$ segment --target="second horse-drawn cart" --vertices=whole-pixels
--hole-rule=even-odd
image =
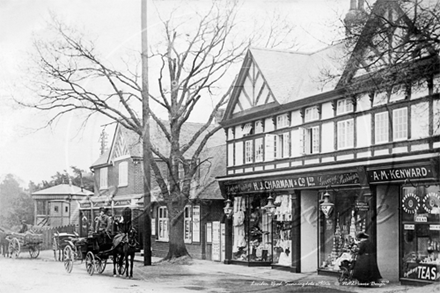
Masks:
[[[22,249],[27,249],[29,252],[31,258],[37,258],[39,255],[41,247],[43,240],[42,234],[36,234],[32,232],[28,232],[24,233],[12,233],[5,237],[8,240],[9,244],[8,250],[11,257],[18,257]]]

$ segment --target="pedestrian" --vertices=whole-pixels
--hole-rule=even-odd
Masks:
[[[356,236],[357,241],[359,241],[358,246],[358,250],[355,265],[354,264],[353,278],[357,279],[359,283],[359,286],[370,286],[375,283],[379,283],[382,278],[380,273],[378,267],[376,259],[376,253],[374,245],[369,239],[369,235],[363,232],[359,232]]]

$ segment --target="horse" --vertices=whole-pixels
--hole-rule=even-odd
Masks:
[[[118,271],[119,276],[125,272],[121,272],[122,267],[125,261],[125,271],[126,277],[131,279],[133,276],[133,266],[137,243],[136,238],[137,231],[133,228],[129,228],[128,232],[123,233],[123,232],[116,235],[113,240],[113,273],[116,277],[116,265],[118,265],[119,270]]]
[[[9,257],[9,242],[6,238],[9,234],[5,229],[1,228],[0,229],[0,248],[1,252],[4,257]]]

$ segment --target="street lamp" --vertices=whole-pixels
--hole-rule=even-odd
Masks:
[[[264,206],[263,209],[266,210],[267,215],[270,217],[272,217],[275,213],[276,207],[274,203],[274,200],[271,194],[270,193],[268,197],[268,201],[267,205]]]
[[[325,217],[326,218],[328,219],[330,215],[333,210],[334,206],[334,204],[330,202],[330,194],[326,191],[323,196],[323,202],[320,204],[320,208],[323,213],[324,213]]]
[[[227,218],[231,218],[231,217],[233,213],[233,209],[231,205],[232,201],[231,201],[228,196],[228,198],[225,202],[224,212],[227,217]]]

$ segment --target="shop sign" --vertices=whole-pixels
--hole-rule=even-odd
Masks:
[[[404,230],[414,230],[415,229],[415,225],[413,224],[404,224]]]
[[[429,230],[440,231],[440,225],[430,225],[429,228]]]
[[[368,171],[368,178],[369,182],[377,182],[390,181],[410,179],[418,179],[435,178],[431,165],[426,167],[420,167],[398,168],[394,168],[379,170]]]
[[[417,214],[419,215],[415,215],[415,222],[427,222],[428,220],[428,216],[425,214]]]
[[[357,201],[355,204],[355,209],[358,211],[367,211],[369,210],[369,206],[367,202],[365,202]]]
[[[90,202],[86,202],[84,203],[80,203],[80,208],[90,208],[91,206]]]
[[[244,192],[249,192],[271,190],[278,190],[293,189],[311,187],[322,187],[331,185],[360,184],[359,174],[355,172],[345,173],[331,175],[314,176],[294,177],[270,180],[262,180],[246,182],[242,182],[230,184],[226,184],[226,189],[229,194]]]
[[[404,272],[404,277],[406,278],[417,279],[422,280],[435,281],[440,279],[440,275],[439,268],[438,266],[434,264],[412,263],[408,263],[406,268]]]

